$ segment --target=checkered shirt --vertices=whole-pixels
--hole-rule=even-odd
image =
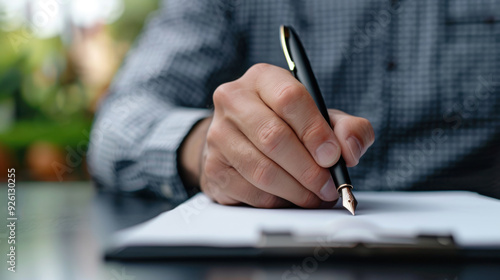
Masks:
[[[213,112],[212,94],[218,85],[236,79],[254,64],[262,62],[287,68],[279,39],[279,25],[292,25],[303,42],[328,107],[371,120],[377,140],[350,173],[356,190],[471,190],[500,198],[500,0],[423,0],[419,1],[353,0],[174,0],[163,2],[160,9],[152,17],[115,78],[108,97],[101,105],[93,127],[88,158],[91,174],[99,186],[132,193],[143,192],[165,197],[173,201],[182,201],[197,192],[184,187],[178,173],[178,152],[180,144],[195,123]]]

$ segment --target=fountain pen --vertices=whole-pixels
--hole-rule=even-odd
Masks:
[[[290,70],[297,80],[303,84],[314,100],[321,113],[329,125],[333,128],[330,121],[328,111],[308,59],[306,55],[305,50],[296,32],[290,26],[280,26],[280,39],[286,60]],[[342,205],[354,215],[357,204],[357,201],[352,192],[353,187],[350,179],[344,159],[341,156],[338,162],[329,169],[333,180],[342,199]]]

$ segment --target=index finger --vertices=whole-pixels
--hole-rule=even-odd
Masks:
[[[285,69],[276,66],[264,65],[259,66],[254,85],[256,91],[265,104],[269,107],[292,128],[297,136],[317,163],[319,165],[326,168],[331,166],[337,162],[341,154],[341,149],[338,141],[332,129],[320,112],[313,99],[304,86]]]

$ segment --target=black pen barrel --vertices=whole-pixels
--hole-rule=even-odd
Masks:
[[[333,128],[331,124],[327,108],[323,98],[313,71],[302,44],[295,32],[291,27],[287,27],[290,31],[289,38],[289,46],[292,59],[295,64],[295,68],[292,71],[293,75],[303,84],[314,100],[319,110],[329,125]],[[330,173],[337,188],[345,184],[352,185],[344,159],[341,156],[338,162],[330,168]]]

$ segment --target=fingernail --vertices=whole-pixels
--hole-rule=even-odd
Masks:
[[[321,188],[320,193],[322,199],[326,201],[332,201],[336,199],[338,199],[339,195],[336,189],[336,187],[331,176],[330,176],[329,180],[325,183],[325,185]]]
[[[322,166],[330,166],[334,164],[338,159],[340,156],[340,151],[339,146],[334,143],[331,141],[327,141],[319,146],[316,151],[316,157],[318,161],[318,164]]]
[[[352,157],[356,160],[356,163],[359,162],[360,157],[362,152],[360,143],[359,142],[355,137],[350,137],[347,139],[347,143],[349,148],[351,152]]]

